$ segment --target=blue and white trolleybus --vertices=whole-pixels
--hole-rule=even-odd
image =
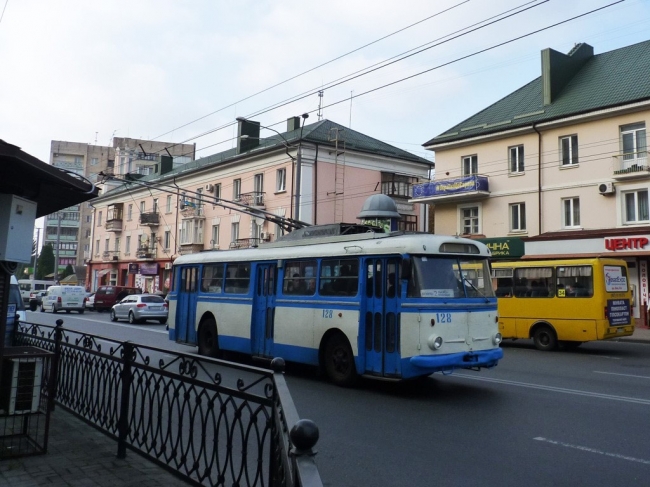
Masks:
[[[179,343],[198,345],[199,353],[217,357],[221,351],[234,351],[264,358],[281,357],[289,361],[319,366],[335,384],[350,385],[360,375],[378,378],[405,379],[458,369],[477,369],[495,366],[502,357],[497,318],[497,303],[491,283],[488,261],[490,254],[486,246],[474,240],[429,234],[379,233],[372,231],[357,233],[359,225],[336,224],[299,229],[274,242],[247,249],[203,252],[179,257],[174,261],[172,287],[169,296],[169,338]]]

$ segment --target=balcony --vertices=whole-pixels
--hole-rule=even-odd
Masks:
[[[142,247],[138,247],[136,251],[136,258],[139,259],[155,259],[156,257],[156,247],[143,246]]]
[[[264,198],[265,192],[252,191],[254,192],[242,193],[239,196],[238,202],[244,205],[258,207],[265,207]]]
[[[198,253],[204,250],[204,246],[203,244],[195,243],[184,243],[186,244],[181,243],[180,246],[180,255],[185,255],[189,254]]]
[[[205,218],[204,213],[204,207],[198,207],[189,205],[185,205],[181,210],[181,215],[183,219],[192,218]]]
[[[105,261],[118,261],[119,259],[120,252],[118,251],[104,251],[102,254],[102,260]]]
[[[159,212],[152,212],[150,213],[144,213],[140,214],[139,221],[140,225],[153,227],[155,226],[159,226]]]
[[[623,154],[613,156],[613,166],[614,170],[613,177],[616,180],[639,179],[644,179],[650,177],[650,166],[648,166],[648,152],[646,151]]]
[[[408,201],[418,203],[429,202],[433,203],[440,202],[449,202],[468,201],[486,198],[489,194],[488,176],[471,175],[417,184],[413,185],[413,198]]]
[[[232,249],[240,249],[253,248],[258,247],[263,240],[260,238],[240,238],[230,243],[229,248]]]
[[[121,219],[112,219],[114,220],[109,220],[105,222],[104,228],[109,232],[118,233],[122,231],[123,227],[123,220]]]

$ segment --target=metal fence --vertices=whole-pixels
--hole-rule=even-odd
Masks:
[[[134,450],[195,485],[280,486],[323,486],[314,459],[313,448],[318,439],[318,429],[312,421],[299,419],[283,375],[284,363],[282,359],[274,359],[270,370],[165,350],[64,329],[59,319],[56,327],[21,322],[15,333],[16,345],[39,347],[54,352],[52,372],[57,380],[53,382],[48,373],[44,380],[43,390],[51,404],[55,402],[117,440],[117,456],[124,459],[127,449]]]

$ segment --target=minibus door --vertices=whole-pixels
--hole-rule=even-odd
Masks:
[[[255,285],[255,292],[253,306],[251,325],[252,355],[272,357],[273,349],[274,320],[275,302],[275,293],[277,270],[275,263],[273,264],[261,264],[257,266]]]
[[[364,342],[366,358],[366,372],[375,375],[390,377],[397,377],[401,375],[399,341],[399,332],[400,328],[398,308],[399,300],[399,259],[391,258],[365,259],[366,285],[366,308],[364,316],[365,324]]]
[[[199,271],[199,267],[193,266],[191,267],[184,267],[180,269],[180,282],[178,288],[175,323],[176,335],[176,341],[180,343],[188,343],[197,344],[196,327],[196,310],[198,293]]]

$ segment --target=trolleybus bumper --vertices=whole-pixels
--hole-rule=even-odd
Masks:
[[[500,347],[495,349],[473,352],[468,352],[440,355],[432,355],[412,357],[409,361],[411,366],[430,373],[441,371],[450,371],[456,369],[470,368],[491,367],[496,366],[498,362],[503,356],[503,351]]]

